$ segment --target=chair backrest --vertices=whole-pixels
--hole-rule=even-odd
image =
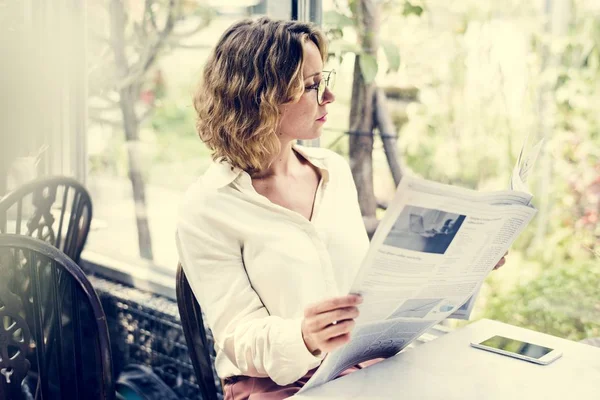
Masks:
[[[0,400],[26,398],[24,391],[35,395],[35,399],[79,400],[114,399],[114,380],[112,372],[112,360],[106,318],[97,295],[79,266],[59,250],[47,243],[22,235],[0,234],[0,321]]]
[[[89,193],[79,182],[72,178],[60,177],[45,177],[34,180],[17,188],[0,199],[0,233],[12,233],[35,237],[53,245],[62,251],[77,263],[79,263],[81,253],[86,242],[92,217],[92,205]]]
[[[181,264],[177,266],[176,287],[176,292],[177,300],[181,322],[189,352],[203,400],[215,400],[219,399],[217,385],[214,374],[210,355],[212,350],[212,345],[209,341],[202,317],[202,311],[189,285]]]

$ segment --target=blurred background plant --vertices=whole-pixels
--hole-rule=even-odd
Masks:
[[[473,318],[488,317],[573,339],[600,335],[600,222],[600,120],[595,106],[600,99],[600,17],[598,5],[592,1],[547,0],[535,3],[463,1],[460,6],[434,1],[422,2],[424,13],[408,23],[410,31],[401,31],[399,37],[420,36],[427,38],[417,48],[399,44],[408,83],[413,81],[419,92],[418,100],[404,109],[407,119],[400,132],[400,148],[406,165],[416,173],[430,179],[481,189],[502,189],[506,184],[521,145],[528,139],[526,151],[543,136],[549,141],[529,181],[539,213],[512,249],[507,266],[490,277],[483,288]],[[388,25],[394,29],[405,24],[398,21]]]

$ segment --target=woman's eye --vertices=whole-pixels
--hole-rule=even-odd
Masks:
[[[305,87],[305,90],[317,90],[319,85],[319,83],[315,83],[315,84],[308,86]]]

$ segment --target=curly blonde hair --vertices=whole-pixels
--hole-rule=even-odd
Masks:
[[[278,21],[264,17],[256,20],[245,20],[235,23],[225,31],[208,60],[203,72],[203,80],[194,98],[194,104],[197,114],[196,128],[201,140],[212,150],[213,160],[224,159],[233,165],[250,173],[265,170],[280,150],[280,144],[276,132],[280,119],[279,106],[289,102],[297,101],[304,91],[302,72],[303,60],[303,43],[310,40],[318,47],[323,61],[327,53],[325,35],[312,24],[295,21]]]

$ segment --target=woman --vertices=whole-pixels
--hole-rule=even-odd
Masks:
[[[214,162],[203,176],[189,188],[181,205],[178,221],[177,240],[180,259],[191,286],[205,314],[215,340],[217,374],[225,381],[225,399],[257,398],[278,399],[290,396],[299,390],[326,354],[348,342],[361,299],[354,295],[346,295],[369,244],[358,204],[356,190],[349,167],[343,158],[325,149],[300,147],[294,141],[317,139],[327,118],[327,107],[336,99],[330,90],[334,73],[322,70],[327,51],[324,35],[312,25],[295,21],[278,21],[262,18],[255,21],[247,20],[234,24],[221,37],[204,70],[203,81],[194,101],[198,116],[197,129],[200,137],[213,152]]]
[[[326,149],[306,148],[293,144],[296,139],[311,140],[319,137],[327,116],[327,106],[336,99],[327,86],[333,83],[333,72],[322,71],[327,46],[323,34],[310,24],[292,21],[261,20],[237,22],[223,34],[204,70],[204,78],[195,102],[198,118],[197,129],[202,140],[212,149],[215,161],[206,173],[188,191],[180,208],[177,235],[180,258],[191,286],[204,312],[215,339],[217,373],[225,382],[225,398],[244,398],[251,394],[276,391],[270,399],[291,396],[301,385],[297,381],[319,365],[325,354],[347,342],[358,311],[359,296],[345,295],[369,245],[358,205],[356,191],[348,165],[343,158]]]

